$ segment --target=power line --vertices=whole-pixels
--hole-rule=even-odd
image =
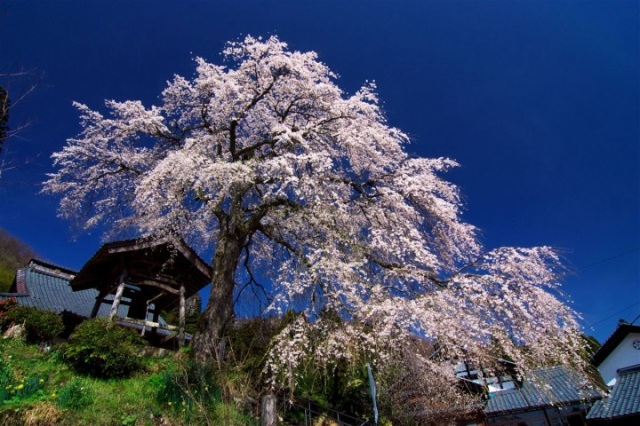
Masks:
[[[583,270],[609,261],[612,260],[619,258],[634,252],[640,250],[640,246],[639,246],[618,254],[600,260],[583,266],[578,268],[577,267],[577,271]]]
[[[640,304],[640,301],[638,301],[634,303],[610,315],[594,323],[589,324],[590,326],[594,326],[603,322],[611,318],[616,316],[621,313],[635,306]],[[634,322],[639,318],[637,316]]]
[[[613,260],[627,255],[640,250],[640,247],[636,247],[625,251],[580,267],[575,270],[576,272]],[[640,301],[637,301],[608,316],[597,321],[596,322],[588,323],[588,326],[593,327],[610,319],[638,305],[640,305]],[[630,323],[632,324],[640,318],[640,314]]]

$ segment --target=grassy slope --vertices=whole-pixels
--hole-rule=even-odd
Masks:
[[[202,410],[195,404],[189,411],[179,404],[162,403],[156,398],[163,373],[181,363],[176,354],[146,359],[146,371],[127,379],[100,380],[76,375],[66,364],[59,360],[55,351],[43,352],[36,346],[10,339],[0,339],[0,384],[4,381],[5,399],[0,398],[0,425],[41,425],[45,424],[68,425],[184,425],[188,424],[249,425],[256,423],[254,419],[242,413],[234,406],[217,401]],[[7,380],[7,370],[13,378]],[[31,387],[29,394],[25,394],[27,387]]]

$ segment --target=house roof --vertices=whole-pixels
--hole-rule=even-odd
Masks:
[[[89,289],[81,291],[71,291],[70,282],[75,276],[74,272],[33,258],[27,266],[17,270],[13,287],[14,293],[0,293],[0,299],[15,297],[17,304],[54,312],[59,314],[65,312],[88,318],[95,303],[98,291],[94,289]],[[109,316],[110,306],[102,304],[97,316]],[[126,316],[126,306],[120,306],[118,315],[122,317]]]
[[[633,366],[618,370],[619,378],[610,395],[606,398],[595,403],[589,413],[586,419],[614,419],[629,416],[640,416],[640,364]]]
[[[143,238],[139,239],[107,243],[100,248],[71,281],[71,286],[75,291],[91,289],[96,289],[104,294],[114,291],[122,271],[126,272],[126,283],[138,286],[150,295],[145,299],[154,299],[156,305],[163,309],[170,307],[178,301],[176,296],[181,285],[185,286],[185,297],[189,298],[211,282],[211,268],[189,247],[183,241],[166,238]]]
[[[91,288],[75,291],[70,284],[78,277],[76,272],[45,262],[33,258],[26,267],[17,270],[15,278],[9,293],[0,293],[0,301],[15,298],[17,305],[31,307],[60,314],[69,314],[84,318],[90,318],[99,293],[99,289]],[[132,300],[125,292],[118,307],[117,316],[122,319],[117,320],[117,324],[134,329],[141,330],[145,327],[152,327],[152,325],[143,326],[141,322],[133,322],[129,317]],[[156,322],[161,326],[155,329],[155,334],[165,338],[174,337],[176,333],[164,328],[169,325],[160,315],[155,319],[153,311],[163,307],[154,302],[151,306],[151,311],[147,311],[146,316],[147,321]],[[99,306],[96,317],[109,317],[112,305],[110,300],[105,300]],[[185,333],[185,338],[188,342],[192,337],[190,333]],[[132,290],[137,287],[129,285]]]
[[[598,367],[611,353],[625,338],[629,333],[640,333],[640,326],[621,321],[611,336],[609,336],[602,346],[595,352],[591,358],[591,361],[594,366]]]
[[[602,395],[586,378],[563,366],[535,370],[527,374],[521,388],[499,392],[491,396],[485,407],[485,414],[491,415],[534,410],[546,406],[569,405],[575,403],[600,399]]]
[[[97,289],[90,289],[78,291],[72,291],[70,283],[75,276],[75,272],[33,258],[27,266],[17,270],[13,288],[14,292],[6,293],[0,293],[0,300],[15,298],[17,305],[31,307],[60,314],[64,313],[76,315],[85,318],[89,318],[98,294]],[[123,297],[123,303],[119,305],[117,315],[122,318],[127,318],[129,298]],[[97,317],[106,317],[110,315],[111,305],[102,303],[98,310]],[[140,325],[120,321],[128,327],[141,329]],[[160,316],[157,321],[163,325],[168,325]],[[160,329],[157,333],[166,334],[171,334],[165,330]],[[148,320],[153,322],[153,314],[149,313]]]

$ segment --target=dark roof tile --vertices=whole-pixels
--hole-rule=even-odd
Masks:
[[[86,318],[90,317],[98,292],[95,288],[78,291],[73,291],[69,283],[74,277],[74,272],[33,259],[28,266],[17,271],[16,276],[22,284],[21,293],[6,293],[0,294],[0,300],[15,297],[19,305],[26,306],[59,313],[65,312],[81,316]],[[98,312],[98,317],[107,317],[110,313],[110,305],[103,303]],[[118,316],[123,317],[127,316],[128,308],[125,304],[120,304],[118,311]],[[124,303],[128,301],[127,297],[123,299]]]
[[[579,402],[596,400],[601,398],[602,394],[583,377],[563,366],[557,366],[551,368],[534,370],[527,375],[520,389],[498,392],[489,399],[484,410],[486,414],[493,414],[518,411],[525,411],[551,405],[565,405]]]
[[[605,399],[594,404],[586,419],[613,419],[626,416],[635,415],[640,415],[640,364],[634,368],[629,368],[619,371],[619,376],[616,384],[613,388],[611,394]]]

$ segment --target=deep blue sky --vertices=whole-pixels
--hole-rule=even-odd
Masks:
[[[99,233],[75,236],[67,223],[56,218],[57,198],[37,194],[51,164],[49,156],[79,131],[78,116],[71,103],[75,100],[100,109],[104,99],[139,99],[150,106],[173,74],[193,75],[195,55],[218,63],[224,42],[247,34],[267,36],[274,33],[296,50],[314,50],[340,77],[339,86],[351,93],[366,80],[376,80],[390,123],[412,135],[410,150],[417,155],[454,157],[463,166],[446,176],[461,187],[467,203],[466,219],[480,228],[486,247],[550,245],[563,249],[574,274],[565,279],[565,290],[584,317],[585,330],[602,341],[613,331],[618,318],[634,319],[640,312],[640,217],[639,2],[618,0],[574,1],[551,0],[405,1],[340,0],[331,1],[95,0],[60,1],[0,0],[0,70],[33,69],[43,77],[37,91],[13,109],[12,126],[29,120],[33,123],[6,147],[2,158],[8,163],[0,181],[0,226],[30,244],[45,260],[78,270],[102,243]]]

